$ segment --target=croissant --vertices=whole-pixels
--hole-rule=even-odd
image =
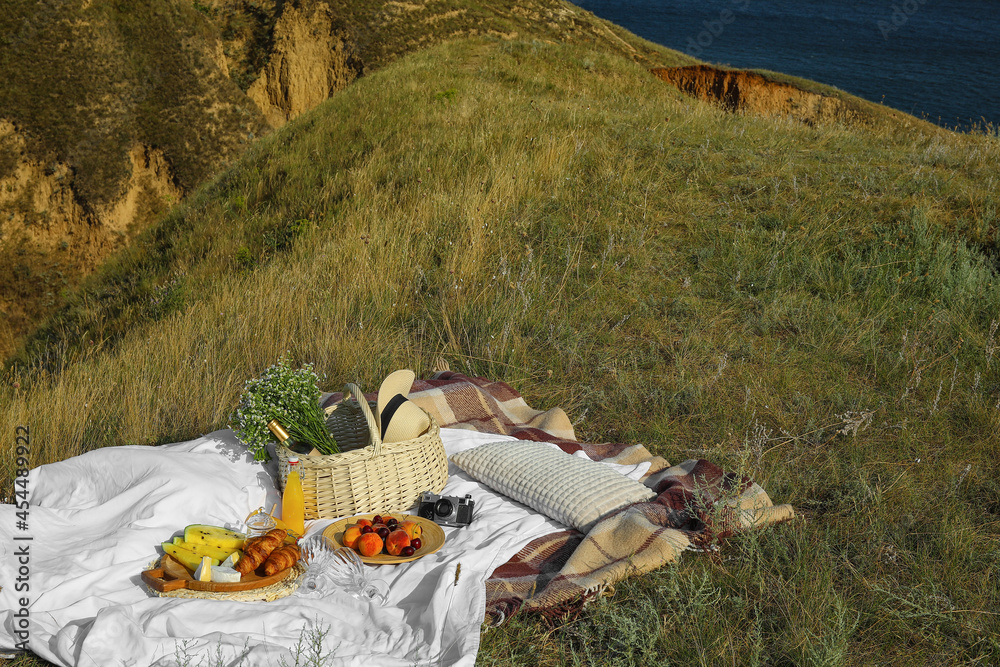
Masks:
[[[252,539],[246,543],[243,556],[237,561],[235,569],[243,575],[247,575],[255,570],[266,560],[269,555],[283,543],[287,535],[286,531],[279,529],[273,529],[262,537]]]
[[[299,547],[293,544],[284,546],[272,552],[268,557],[264,563],[264,575],[269,576],[293,566],[297,563],[301,555]]]

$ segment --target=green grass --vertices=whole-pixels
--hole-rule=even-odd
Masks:
[[[335,30],[350,55],[351,67],[366,75],[413,51],[456,37],[479,35],[529,35],[535,39],[597,46],[653,65],[688,63],[691,59],[652,44],[560,0],[493,1],[445,0],[420,6],[381,0],[285,3],[279,0],[185,0],[75,3],[14,1],[7,4],[0,20],[0,109],[25,145],[8,138],[0,142],[0,179],[13,175],[20,162],[57,177],[54,190],[80,206],[80,211],[42,210],[49,185],[37,179],[26,186],[21,197],[0,206],[0,219],[8,222],[0,232],[0,355],[8,358],[48,316],[60,310],[97,263],[160,217],[167,202],[159,195],[141,198],[128,229],[110,211],[120,205],[131,206],[125,194],[132,172],[131,149],[151,149],[165,160],[167,171],[160,174],[185,196],[238,156],[256,138],[270,130],[257,106],[244,94],[273,59],[276,40],[292,50],[290,78],[308,66],[309,47],[289,43],[319,30]],[[280,246],[288,235],[279,229],[265,242]],[[241,257],[245,268],[255,264],[249,245]],[[61,238],[45,238],[57,231]]]
[[[996,272],[998,141],[992,136],[816,126],[730,114],[686,97],[620,55],[571,45],[484,38],[443,44],[385,67],[263,141],[144,236],[80,294],[71,313],[54,323],[0,383],[0,430],[28,422],[38,443],[37,465],[105,445],[169,442],[223,427],[244,382],[286,352],[327,374],[326,390],[354,380],[369,389],[394,368],[428,369],[440,354],[457,370],[508,381],[538,407],[564,406],[583,440],[640,442],[673,462],[697,455],[753,475],[777,502],[792,502],[801,516],[792,523],[732,539],[715,554],[686,554],[678,565],[626,582],[575,618],[549,624],[526,616],[484,634],[480,664],[991,664],[1000,660],[997,430],[1000,425],[999,294]]]

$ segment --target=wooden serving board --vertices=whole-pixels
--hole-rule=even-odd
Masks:
[[[268,576],[259,575],[255,572],[243,576],[241,581],[229,583],[197,581],[186,567],[167,554],[161,558],[159,567],[142,572],[142,579],[149,586],[159,592],[168,592],[185,588],[193,590],[213,592],[235,592],[251,590],[268,586],[283,580],[287,577],[293,568],[288,568],[272,575]]]

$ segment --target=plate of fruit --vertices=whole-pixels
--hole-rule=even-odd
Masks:
[[[377,565],[409,562],[439,550],[445,544],[445,534],[441,527],[433,521],[414,515],[364,514],[337,521],[326,528],[322,533],[340,546],[354,549],[364,563]]]

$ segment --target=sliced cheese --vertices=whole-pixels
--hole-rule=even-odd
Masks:
[[[241,573],[230,567],[218,566],[213,566],[211,569],[211,581],[223,583],[233,583],[241,581]]]
[[[234,568],[236,564],[241,556],[241,551],[235,551],[221,563],[222,567],[230,568]]]
[[[212,582],[212,559],[207,556],[203,556],[194,576],[196,580],[206,582]]]

